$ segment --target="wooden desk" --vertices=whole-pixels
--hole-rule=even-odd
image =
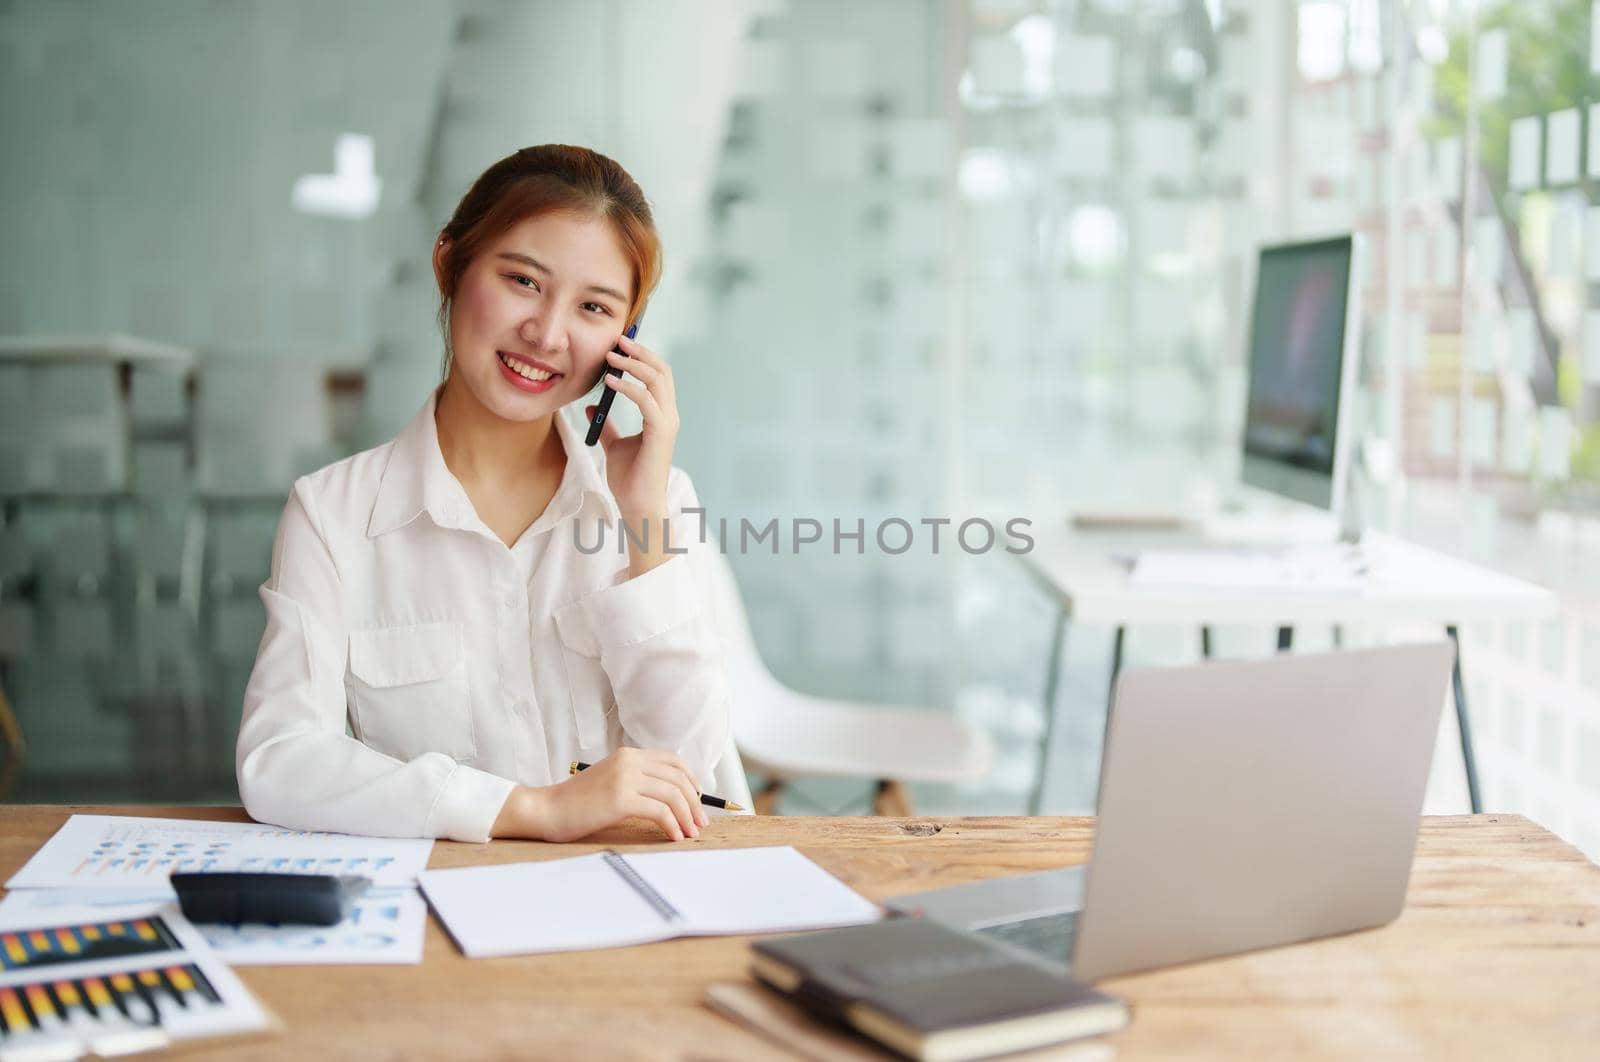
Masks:
[[[1406,911],[1396,923],[1380,930],[1104,982],[1136,1008],[1133,1025],[1110,1039],[1120,1060],[1151,1058],[1600,1058],[1600,871],[1578,852],[1519,816],[1473,816],[1424,820]],[[700,1005],[706,983],[746,977],[746,938],[686,939],[628,949],[474,961],[462,958],[437,923],[430,921],[422,967],[241,967],[241,976],[284,1021],[280,1036],[231,1047],[227,1058],[477,1058],[776,1059],[787,1055]],[[728,817],[716,821],[697,843],[708,848],[790,843],[874,900],[933,886],[1081,862],[1089,857],[1094,820],[999,818],[931,819]],[[243,821],[238,809],[97,808],[0,806],[0,872],[9,877],[73,811]],[[430,866],[447,867],[573,856],[602,847],[497,841],[485,846],[440,842]],[[612,846],[662,848],[642,829],[615,829],[593,839]]]

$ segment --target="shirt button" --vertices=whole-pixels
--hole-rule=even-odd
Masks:
[[[518,595],[514,592],[510,592],[505,595],[504,602],[506,608],[515,608],[518,603]]]

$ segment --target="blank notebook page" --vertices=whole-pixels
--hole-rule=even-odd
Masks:
[[[630,854],[625,858],[647,882],[683,916],[677,929],[686,934],[710,934],[788,931],[867,923],[880,919],[881,910],[792,847],[775,847]]]
[[[664,917],[598,854],[557,860],[424,872],[418,877],[431,904],[466,956],[477,957],[609,947],[666,939],[678,934],[679,928]]]

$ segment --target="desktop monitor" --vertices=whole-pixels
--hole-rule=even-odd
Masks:
[[[1248,350],[1249,364],[1241,475],[1244,484],[1343,516],[1348,470],[1359,329],[1358,260],[1361,242],[1352,234],[1329,239],[1267,247],[1260,251]]]

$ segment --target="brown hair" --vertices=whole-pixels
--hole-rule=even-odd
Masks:
[[[490,166],[472,185],[441,232],[441,239],[449,241],[442,256],[441,297],[437,318],[445,343],[444,370],[447,375],[451,361],[449,318],[451,303],[471,260],[485,244],[525,219],[549,212],[564,211],[610,220],[633,271],[634,294],[625,323],[636,322],[662,274],[661,245],[647,200],[636,181],[614,160],[584,147],[549,144],[524,148]]]

